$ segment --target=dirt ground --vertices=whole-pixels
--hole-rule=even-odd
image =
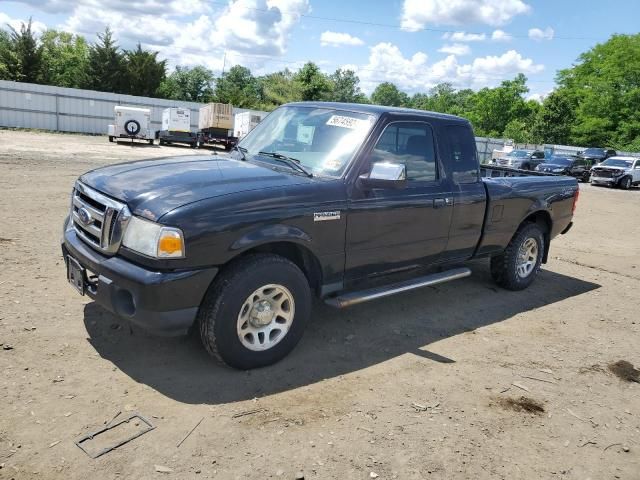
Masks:
[[[608,370],[608,364],[622,360],[640,365],[640,188],[624,191],[582,185],[574,230],[552,243],[551,258],[532,287],[523,292],[508,292],[493,286],[484,261],[476,264],[471,278],[338,311],[318,303],[305,338],[288,358],[272,367],[246,372],[231,370],[212,361],[194,338],[157,338],[127,324],[76,293],[66,282],[59,240],[73,182],[84,171],[114,162],[168,155],[194,154],[189,148],[113,145],[103,137],[51,134],[0,130],[0,379],[0,478],[32,479],[278,478],[359,479],[640,479],[640,383],[622,381]],[[118,419],[139,411],[156,429],[97,459],[90,459],[73,441],[110,421],[120,411]],[[130,425],[113,436],[139,431],[143,424]],[[178,443],[201,421],[180,447]]]

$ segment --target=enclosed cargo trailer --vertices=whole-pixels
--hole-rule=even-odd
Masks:
[[[140,108],[121,106],[114,106],[114,124],[108,126],[108,131],[109,141],[112,142],[122,138],[129,139],[147,140],[149,144],[153,144],[155,136],[155,132],[151,129],[151,110],[146,108]]]
[[[267,112],[254,110],[249,110],[236,114],[234,120],[234,131],[235,135],[238,139],[242,139],[245,136],[263,120],[268,114]]]
[[[189,108],[171,107],[163,110],[162,119],[162,129],[158,132],[158,136],[160,145],[175,143],[180,143],[187,144],[194,148],[198,147],[198,136],[197,132],[192,132],[190,124],[191,117]]]
[[[201,145],[223,145],[227,151],[237,144],[238,138],[233,135],[233,107],[231,104],[213,103],[209,103],[200,108],[199,115],[199,126],[198,139]]]

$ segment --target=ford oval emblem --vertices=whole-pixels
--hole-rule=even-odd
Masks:
[[[89,212],[86,208],[79,208],[77,212],[78,217],[80,221],[83,225],[89,225],[91,222],[92,218]]]

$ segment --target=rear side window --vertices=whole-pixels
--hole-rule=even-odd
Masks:
[[[450,125],[443,128],[448,151],[447,153],[448,157],[445,161],[445,164],[450,166],[454,183],[460,184],[475,183],[479,181],[479,164],[475,144],[475,139],[472,131],[470,127],[462,125]]]

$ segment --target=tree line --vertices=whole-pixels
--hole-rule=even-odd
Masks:
[[[380,83],[369,97],[361,91],[360,80],[354,71],[342,68],[328,75],[311,61],[295,71],[287,69],[255,77],[248,68],[236,65],[218,77],[202,66],[190,67],[179,66],[169,73],[166,60],[159,59],[158,52],[144,50],[139,43],[134,50],[121,49],[109,28],[98,35],[96,42],[90,44],[82,36],[50,29],[39,35],[35,34],[30,21],[17,30],[11,27],[0,29],[0,79],[195,102],[224,102],[238,107],[270,111],[284,103],[295,101],[329,101],[367,103],[414,108],[463,116],[473,123],[477,135],[513,139],[519,143],[544,143],[610,147],[622,150],[640,151],[640,35],[615,35],[581,55],[573,66],[558,72],[555,89],[540,102],[526,98],[528,91],[527,78],[521,73],[495,87],[477,90],[456,89],[449,83],[440,83],[426,92],[409,95],[390,82]]]

